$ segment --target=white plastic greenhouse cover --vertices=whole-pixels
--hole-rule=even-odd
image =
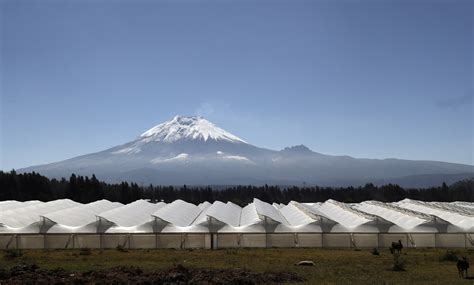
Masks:
[[[256,208],[254,203],[250,203],[242,209],[240,220],[240,226],[246,226],[258,223],[262,221],[259,217],[258,212],[257,214]]]
[[[474,217],[474,214],[473,214],[471,209],[467,209],[458,205],[452,203],[442,202],[431,202],[430,201],[429,206],[437,208],[444,211],[453,212],[458,213],[465,216]]]
[[[197,217],[201,213],[202,209],[195,205],[181,200],[177,200],[159,209],[152,214],[153,216],[162,220],[166,222],[177,226],[182,227],[190,226]]]
[[[197,206],[202,210],[203,210],[209,207],[210,205],[211,207],[211,203],[207,201],[201,203]]]
[[[206,215],[215,219],[223,223],[236,227],[240,226],[240,218],[242,210],[241,207],[230,202],[226,204],[219,201],[215,201],[206,211]]]
[[[278,209],[271,205],[256,198],[254,198],[253,202],[255,206],[257,212],[260,217],[267,217],[276,222],[283,224],[289,224],[288,222],[282,215],[278,210]]]
[[[373,215],[378,216],[399,226],[404,229],[412,229],[420,225],[434,221],[432,217],[424,214],[395,206],[376,201],[367,201],[352,206],[356,209]]]
[[[356,210],[351,208],[347,205],[343,203],[331,199],[321,204],[315,204],[312,208],[321,213],[325,216],[331,220],[335,221],[343,226],[347,228],[354,228],[373,221],[376,219],[375,217]]]
[[[4,234],[9,232],[16,233],[69,233],[74,232],[93,233],[97,232],[116,233],[148,233],[153,232],[176,233],[198,233],[209,232],[212,219],[222,222],[214,224],[218,232],[229,233],[237,232],[248,233],[260,233],[268,231],[284,233],[285,232],[375,233],[381,232],[394,233],[474,233],[474,204],[469,202],[424,202],[406,199],[395,203],[384,203],[373,201],[350,204],[329,200],[323,203],[300,203],[293,201],[287,204],[270,204],[257,199],[243,208],[230,202],[225,203],[217,201],[212,204],[206,202],[196,205],[179,200],[169,204],[161,202],[156,204],[141,200],[125,205],[104,200],[82,204],[65,199],[45,203],[38,201],[19,202],[15,201],[0,201],[0,217],[0,232]],[[96,223],[97,219],[111,223]],[[49,228],[51,220],[55,224]]]
[[[454,204],[461,207],[466,208],[469,210],[474,211],[474,203],[466,202],[460,202],[458,201],[453,203]]]
[[[395,204],[401,207],[405,208],[419,212],[425,213],[436,216],[460,228],[465,229],[469,229],[474,227],[474,213],[469,214],[467,213],[462,213],[458,212],[454,209],[444,209],[440,207],[435,203],[431,202],[425,202],[407,199],[403,199],[405,200],[400,201]]]
[[[319,211],[319,209],[323,203],[300,203],[293,201],[294,204],[298,207],[302,207],[302,210],[305,210],[309,212],[315,216],[323,217],[328,219],[330,218],[323,213],[324,212]]]
[[[278,209],[280,209],[286,205],[278,203],[274,203],[271,205]]]
[[[162,202],[156,203],[151,203],[144,200],[138,200],[129,204],[115,208],[111,210],[98,214],[97,216],[103,219],[110,221],[118,226],[125,227],[131,227],[141,225],[148,222],[152,220],[152,213],[165,206],[166,204]]]
[[[36,203],[32,205],[15,209],[11,209],[0,213],[0,223],[6,226],[14,228],[20,228],[28,226],[32,224],[40,221],[40,216],[50,212],[68,208],[76,206],[81,204],[68,199],[62,199],[44,203]]]
[[[207,224],[208,217],[207,216],[207,212],[209,209],[214,204],[212,204],[208,202],[206,202],[199,204],[198,207],[201,211],[197,217],[196,217],[192,223],[192,225]]]
[[[31,201],[22,202],[16,201],[5,201],[1,202],[0,207],[0,211],[4,211],[12,209],[17,209],[27,207],[32,205],[43,204],[43,202],[35,200],[33,200]]]
[[[308,215],[296,207],[293,203],[289,203],[288,205],[284,206],[279,209],[280,212],[283,216],[289,223],[290,225],[294,226],[298,226],[305,225],[316,222],[316,220],[312,218]]]
[[[123,206],[123,204],[116,202],[111,202],[107,200],[100,200],[95,202],[84,204],[69,208],[57,211],[44,214],[42,217],[46,218],[58,224],[66,226],[75,227],[86,225],[95,222],[98,214],[118,207]]]

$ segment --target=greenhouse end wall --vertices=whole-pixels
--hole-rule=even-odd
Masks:
[[[82,248],[101,249],[113,249],[119,247],[130,249],[182,249],[199,248],[206,249],[229,248],[270,248],[274,247],[283,248],[387,248],[394,242],[401,241],[406,248],[474,248],[473,234],[457,233],[439,233],[435,234],[419,233],[408,234],[340,233],[223,233],[216,234],[206,233],[200,233],[140,234],[134,233],[132,234],[0,234],[0,249],[78,249]]]

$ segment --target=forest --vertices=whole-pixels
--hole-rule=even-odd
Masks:
[[[377,186],[371,183],[357,187],[330,187],[308,186],[304,187],[267,185],[259,186],[245,185],[224,187],[198,186],[161,186],[153,185],[143,186],[136,183],[123,182],[114,184],[106,183],[97,179],[95,175],[89,177],[72,174],[68,179],[50,179],[35,172],[18,174],[13,170],[9,172],[0,171],[0,201],[9,200],[25,201],[32,200],[49,201],[59,199],[69,199],[83,203],[87,203],[102,199],[124,203],[129,203],[139,199],[146,199],[154,202],[159,201],[170,202],[179,199],[196,204],[206,201],[212,202],[217,200],[225,202],[230,201],[244,207],[255,198],[271,203],[287,203],[293,200],[301,202],[323,202],[332,199],[343,202],[354,203],[369,200],[375,200],[385,202],[393,202],[407,198],[425,201],[465,201],[474,202],[474,179],[460,181],[449,186],[445,183],[436,187],[421,189],[405,189],[397,185],[391,184]]]

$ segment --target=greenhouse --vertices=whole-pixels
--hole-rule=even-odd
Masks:
[[[169,203],[140,200],[125,205],[120,203],[103,200],[82,204],[66,199],[47,202],[35,201],[0,201],[0,248],[115,248],[119,246],[129,248],[225,248],[248,247],[331,247],[364,248],[389,247],[391,243],[401,241],[405,247],[451,247],[474,248],[474,202],[425,202],[407,199],[392,203],[369,201],[358,203],[344,203],[333,200],[314,203],[302,203],[295,201],[285,204],[270,204],[258,199],[242,207],[231,202],[206,202],[196,205],[180,200]]]

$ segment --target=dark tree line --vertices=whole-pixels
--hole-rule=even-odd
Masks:
[[[225,202],[230,201],[242,206],[252,202],[254,197],[270,203],[287,203],[293,200],[301,202],[321,202],[332,199],[344,202],[359,202],[369,200],[376,200],[384,202],[398,201],[407,198],[425,201],[467,201],[474,202],[474,180],[461,181],[450,186],[444,183],[440,186],[423,189],[404,189],[397,185],[390,184],[381,186],[376,186],[370,183],[362,187],[305,187],[253,186],[237,186],[220,189],[214,189],[210,187],[192,187],[154,186],[142,187],[134,183],[123,182],[119,184],[110,184],[100,181],[95,177],[79,176],[72,174],[69,179],[51,179],[34,172],[30,173],[18,174],[14,171],[8,172],[0,172],[0,201],[7,200],[16,200],[20,201],[35,200],[48,201],[67,198],[82,203],[87,203],[102,199],[124,203],[129,203],[139,199],[148,199],[152,201],[158,201],[171,202],[177,199],[181,199],[196,204],[206,201],[212,202],[217,200]]]

